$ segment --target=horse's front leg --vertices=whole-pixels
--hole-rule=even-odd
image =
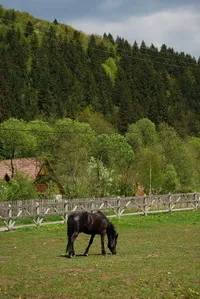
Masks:
[[[102,255],[106,255],[106,253],[104,243],[105,236],[106,232],[102,232],[101,235],[101,247]]]
[[[71,237],[68,237],[68,242],[66,248],[66,256],[69,250],[70,245],[70,241]]]
[[[96,234],[92,234],[90,238],[89,243],[85,251],[84,255],[87,256],[88,254],[89,249],[93,242],[95,235]]]
[[[69,256],[70,258],[74,256],[75,256],[74,243],[74,242],[77,237],[79,233],[78,232],[74,232],[71,237],[71,238],[69,246]]]

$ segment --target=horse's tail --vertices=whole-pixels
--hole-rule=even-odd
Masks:
[[[68,253],[71,239],[72,231],[71,224],[70,226],[71,222],[71,219],[68,218],[67,225],[67,231],[68,241],[66,249],[66,255]]]
[[[69,249],[69,239],[68,242],[66,249],[66,255],[68,253]]]

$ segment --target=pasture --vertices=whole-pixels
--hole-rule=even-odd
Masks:
[[[89,236],[80,234],[75,242],[77,256],[71,259],[64,257],[66,245],[66,227],[63,223],[46,226],[25,228],[10,232],[0,232],[0,298],[5,299],[26,299],[91,298],[153,298],[200,298],[200,210],[195,211],[177,212],[166,214],[153,214],[146,216],[129,216],[118,219],[111,219],[119,233],[119,237],[116,255],[101,256],[100,238],[96,235],[88,257],[81,256],[85,249],[88,242]]]

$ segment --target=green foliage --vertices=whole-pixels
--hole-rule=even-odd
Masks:
[[[132,145],[134,150],[138,150],[142,148],[143,147],[155,145],[157,141],[157,134],[155,124],[148,119],[146,118],[138,121],[134,124],[132,124],[128,127],[128,131],[126,135],[126,138],[128,142]]]
[[[107,170],[109,174],[112,174],[111,179],[112,177],[112,185],[109,187],[112,187],[108,194],[119,195],[130,195],[135,193],[134,187],[135,187],[134,177],[131,166],[133,161],[134,154],[131,147],[126,141],[124,137],[119,134],[100,134],[96,139],[96,144],[95,142],[93,154],[97,162],[97,165],[103,165]]]
[[[53,172],[53,181],[64,193],[67,198],[84,197],[114,195],[124,195],[128,196],[135,195],[137,183],[143,184],[146,194],[158,193],[198,191],[200,172],[199,164],[200,154],[199,138],[181,139],[173,128],[163,123],[157,132],[155,125],[149,119],[142,119],[129,126],[126,137],[114,132],[112,128],[100,114],[88,107],[80,116],[83,121],[87,119],[89,123],[76,121],[69,118],[60,119],[50,124],[41,120],[27,122],[12,118],[0,124],[0,134],[1,138],[0,149],[1,159],[10,159],[24,157],[38,157],[48,162]],[[19,189],[19,185],[13,182],[9,196],[2,193],[4,197],[14,198],[18,196],[25,197]],[[91,129],[89,122],[92,126],[95,130]],[[101,133],[104,129],[107,133]]]
[[[107,75],[108,76],[109,76],[113,84],[114,84],[117,72],[117,66],[114,59],[111,57],[107,59],[102,65]]]
[[[13,178],[7,183],[6,182],[1,180],[0,183],[0,201],[13,200],[17,200],[32,199],[37,198],[38,195],[36,191],[36,188],[33,181],[26,175],[24,173],[16,172]]]
[[[33,153],[36,146],[36,141],[34,137],[30,135],[27,131],[27,129],[25,121],[12,118],[0,124],[0,138],[2,145],[2,153],[5,158],[8,158],[23,157]]]
[[[173,165],[167,165],[166,167],[165,174],[163,180],[162,188],[162,192],[166,194],[169,193],[175,193],[180,190],[180,182],[179,182],[177,174],[175,168],[174,169]]]
[[[31,21],[28,21],[25,29],[25,37],[27,37],[33,34],[34,30],[34,27]]]
[[[124,137],[119,134],[102,134],[98,136],[97,137],[96,156],[100,159],[107,165],[113,167],[111,168],[125,169],[129,166],[132,161],[133,157],[133,152],[131,148],[127,142],[126,141]]]
[[[114,87],[113,96],[113,102],[116,103],[116,106],[119,107],[119,122],[117,125],[120,132],[124,134],[127,130],[127,128],[133,121],[134,114],[133,113],[132,100],[131,87],[129,86],[129,82],[124,71],[120,68],[119,68]]]
[[[58,25],[58,22],[56,18],[55,18],[53,23],[56,25]]]
[[[116,191],[114,187],[113,171],[111,169],[110,171],[106,168],[101,160],[97,160],[93,157],[92,156],[88,164],[89,187],[90,189],[90,196],[95,197],[107,197],[116,196]]]
[[[0,180],[0,200],[2,201],[6,201],[8,198],[8,193],[7,182],[4,180]]]
[[[162,160],[161,156],[158,151],[159,150],[154,147],[148,147],[150,148],[145,148],[142,150],[140,152],[136,157],[135,162],[136,171],[137,175],[136,174],[137,181],[138,181],[143,185],[145,189],[145,193],[149,194],[153,194],[160,193],[161,191],[161,186],[163,177],[162,168]]]
[[[63,119],[57,120],[54,127],[55,128],[56,136],[56,141],[58,145],[62,143],[65,140],[72,143],[76,141],[81,143],[89,149],[90,148],[94,138],[94,132],[88,123],[81,123],[77,121],[73,120],[69,118],[65,118]]]
[[[116,133],[116,129],[111,125],[101,113],[94,111],[94,110],[91,105],[89,106],[87,106],[77,117],[77,121],[82,122],[88,123],[93,130],[97,133],[105,133],[109,134],[112,133]]]
[[[195,166],[193,156],[186,143],[178,137],[174,129],[170,127],[163,123],[160,127],[160,131],[159,133],[160,137],[160,141],[162,145],[163,150],[162,154],[164,159],[163,160],[166,166],[168,163],[173,165],[178,175],[182,188],[182,190],[186,191],[191,191],[194,187],[195,170]]]
[[[54,132],[53,133],[54,128],[45,122],[41,120],[36,120],[28,122],[26,128],[29,133],[29,135],[36,139],[36,145],[34,149],[34,156],[47,157],[49,157],[51,155],[52,147],[54,143],[55,139]]]
[[[52,165],[59,182],[62,186],[64,190],[65,194],[68,198],[79,197],[87,196],[88,192],[87,187],[87,178],[85,175],[85,171],[87,168],[88,162],[90,158],[90,152],[92,148],[95,137],[93,132],[90,126],[86,123],[79,123],[68,118],[66,119],[58,120],[55,125],[54,129],[56,133],[55,144],[52,150],[52,154],[50,159],[51,165]]]

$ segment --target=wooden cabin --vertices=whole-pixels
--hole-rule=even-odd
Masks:
[[[25,174],[34,181],[37,189],[38,193],[43,194],[47,192],[48,187],[48,183],[51,181],[55,183],[57,183],[58,189],[58,194],[62,194],[61,189],[62,189],[60,185],[56,182],[55,176],[49,164],[49,163],[40,160],[36,158],[19,158],[17,159],[11,159],[0,161],[0,179],[4,180],[8,182],[12,179],[17,171]]]

